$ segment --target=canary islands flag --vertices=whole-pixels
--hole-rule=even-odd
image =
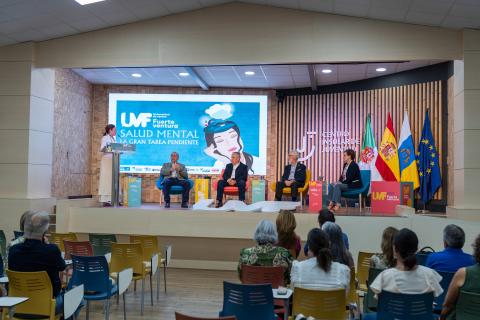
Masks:
[[[375,165],[378,171],[385,181],[400,181],[399,161],[398,154],[398,149],[393,127],[393,123],[389,112],[388,114],[387,125],[384,132],[381,143],[378,150],[378,155],[376,160]]]
[[[413,182],[413,188],[415,189],[419,187],[419,179],[418,174],[417,163],[415,157],[415,153],[413,140],[410,128],[409,119],[406,111],[404,114],[404,119],[401,131],[399,142],[399,154],[400,176],[402,182]]]
[[[422,201],[425,203],[432,199],[435,193],[441,185],[441,179],[438,156],[430,124],[429,115],[429,111],[427,110],[425,117],[423,129],[418,149],[417,162],[420,179],[420,190],[419,190]]]

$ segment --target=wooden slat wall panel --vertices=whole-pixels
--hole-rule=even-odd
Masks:
[[[377,146],[381,140],[386,123],[388,113],[390,111],[394,125],[395,134],[398,142],[405,109],[408,113],[415,146],[417,150],[423,125],[425,112],[429,107],[432,130],[438,152],[443,148],[442,132],[447,129],[442,127],[442,85],[440,80],[426,83],[414,84],[389,88],[361,91],[298,96],[288,96],[278,104],[277,126],[278,130],[278,143],[276,165],[276,176],[280,177],[287,158],[288,151],[302,147],[302,139],[309,132],[317,132],[311,138],[307,138],[307,153],[314,145],[316,149],[312,158],[306,160],[306,165],[312,172],[312,180],[322,176],[328,181],[334,181],[338,179],[342,163],[342,155],[338,152],[322,152],[322,133],[330,131],[348,131],[352,137],[362,140],[366,116],[370,112],[372,116],[372,123]],[[438,200],[442,200],[442,189],[434,197]],[[442,155],[439,160],[441,169],[444,160]],[[360,144],[355,150],[359,152]]]

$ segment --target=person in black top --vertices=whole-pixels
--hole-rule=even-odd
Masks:
[[[49,216],[47,212],[37,212],[33,211],[26,218],[24,226],[24,232],[25,242],[12,246],[9,251],[8,258],[9,269],[13,271],[25,272],[46,271],[51,281],[53,292],[53,298],[56,298],[56,314],[63,312],[63,296],[61,293],[61,282],[59,276],[59,272],[64,271],[66,267],[65,262],[57,245],[48,243],[45,234],[47,233],[49,225]]]
[[[291,187],[291,193],[292,201],[297,201],[298,193],[298,189],[304,186],[306,179],[306,166],[298,162],[298,152],[294,150],[289,152],[289,164],[285,166],[283,174],[280,181],[276,182],[275,199],[277,201],[281,201],[284,187]]]
[[[329,189],[328,198],[330,202],[329,203],[328,209],[336,211],[340,208],[341,198],[341,192],[350,189],[362,188],[362,184],[359,166],[355,161],[355,151],[351,149],[346,149],[343,154],[344,163],[342,172],[340,178],[338,182],[333,184]]]
[[[248,176],[248,166],[240,162],[240,152],[233,152],[231,158],[231,163],[227,164],[222,177],[222,180],[219,180],[217,187],[217,203],[216,208],[222,207],[224,188],[228,186],[234,186],[238,187],[239,197],[239,201],[245,201],[245,197],[246,183]]]

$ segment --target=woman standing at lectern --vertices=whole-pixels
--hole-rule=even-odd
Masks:
[[[100,166],[99,189],[98,187],[99,201],[105,206],[111,206],[111,200],[112,178],[112,154],[108,152],[110,144],[115,143],[116,127],[112,124],[108,124],[105,129],[101,142],[100,152],[102,152],[102,156]]]

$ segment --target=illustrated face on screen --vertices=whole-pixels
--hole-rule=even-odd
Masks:
[[[215,142],[217,152],[223,155],[228,155],[234,152],[240,152],[243,148],[243,143],[242,143],[238,133],[235,129],[232,128],[224,132],[214,133],[214,144]]]

